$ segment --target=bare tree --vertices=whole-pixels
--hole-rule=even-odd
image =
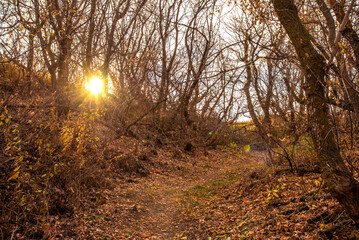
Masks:
[[[327,104],[325,102],[325,93],[326,79],[324,57],[315,50],[314,45],[311,40],[312,39],[299,17],[297,8],[291,0],[273,0],[274,7],[280,21],[287,33],[296,51],[306,78],[306,87],[307,106],[309,114],[308,118],[311,125],[311,133],[318,155],[318,160],[323,170],[323,175],[326,181],[326,185],[333,196],[336,197],[352,218],[357,222],[359,221],[359,184],[354,178],[352,174],[347,168],[340,154],[339,148],[335,140],[333,132],[329,123],[329,112]]]

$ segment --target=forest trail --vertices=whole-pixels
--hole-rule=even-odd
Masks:
[[[191,215],[190,210],[198,204],[192,197],[192,191],[209,191],[214,190],[213,184],[217,181],[223,183],[222,178],[226,178],[227,174],[236,174],[237,170],[241,168],[241,172],[246,172],[262,160],[260,156],[256,156],[245,152],[237,153],[213,151],[207,156],[201,156],[186,162],[176,167],[176,171],[169,171],[163,172],[154,170],[148,177],[143,178],[139,178],[129,183],[119,183],[115,189],[111,190],[107,190],[100,194],[103,197],[97,197],[95,202],[98,202],[98,207],[94,208],[93,212],[85,214],[85,216],[78,216],[78,224],[74,234],[78,236],[78,233],[85,238],[104,239],[186,239],[186,233],[190,233],[197,230],[194,223],[188,220],[187,215]]]
[[[189,214],[190,209],[191,205],[195,205],[199,203],[191,203],[192,199],[190,195],[192,190],[200,189],[220,179],[228,173],[234,171],[239,168],[246,168],[246,165],[250,164],[258,160],[244,155],[229,155],[225,156],[221,156],[225,159],[212,159],[208,159],[208,162],[201,162],[196,164],[190,169],[182,169],[182,175],[155,175],[150,181],[146,182],[141,186],[142,188],[137,194],[148,192],[153,198],[153,202],[142,202],[146,216],[147,220],[144,225],[149,230],[153,233],[153,239],[171,239],[176,238],[181,239],[181,237],[185,238],[184,232],[194,231],[195,227],[185,221],[184,214]]]
[[[254,151],[246,152],[242,150],[226,150],[208,150],[204,153],[199,151],[183,154],[179,157],[174,157],[167,151],[160,152],[152,159],[153,167],[147,176],[130,175],[116,180],[112,189],[98,190],[90,194],[90,198],[86,201],[88,212],[80,211],[69,219],[60,219],[63,239],[98,239],[102,240],[135,239],[163,240],[178,239],[196,240],[261,239],[341,239],[344,233],[350,239],[358,239],[359,233],[335,200],[322,190],[320,174],[311,172],[292,174],[287,167],[271,166],[266,165],[263,153]]]

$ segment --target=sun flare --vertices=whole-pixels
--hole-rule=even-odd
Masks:
[[[93,77],[86,85],[86,89],[90,91],[92,93],[96,95],[97,95],[102,91],[103,87],[103,83],[101,79],[97,77]]]

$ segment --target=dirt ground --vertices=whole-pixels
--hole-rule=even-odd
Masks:
[[[204,239],[210,240],[218,239],[356,239],[359,234],[358,229],[333,199],[322,191],[319,174],[310,174],[299,176],[266,164],[265,157],[261,152],[246,152],[242,150],[210,150],[205,152],[180,153],[175,156],[165,151],[159,151],[154,159],[150,173],[144,177],[134,176],[119,177],[114,184],[115,188],[93,193],[92,205],[87,212],[77,212],[75,217],[60,219],[59,238],[72,239]]]

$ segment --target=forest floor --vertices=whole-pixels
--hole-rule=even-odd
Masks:
[[[147,165],[149,173],[145,176],[134,175],[120,176],[114,180],[112,189],[95,190],[87,200],[88,204],[87,211],[78,211],[72,216],[57,219],[57,237],[68,239],[203,239],[209,240],[220,239],[359,239],[359,230],[348,217],[335,200],[322,191],[322,181],[319,174],[311,173],[293,174],[285,169],[266,165],[260,152],[246,152],[242,150],[216,149],[204,151],[196,150],[188,153],[159,150],[149,159],[143,160],[152,163]]]

